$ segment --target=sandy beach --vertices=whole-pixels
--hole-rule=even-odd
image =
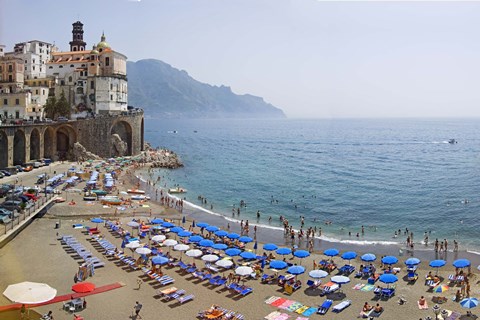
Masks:
[[[95,216],[121,220],[123,226],[134,217],[145,221],[154,217],[170,218],[177,222],[184,216],[175,210],[150,202],[146,208],[137,203],[124,211],[115,213],[115,208],[105,208],[99,204],[90,205],[82,200],[82,193],[65,193],[61,195],[68,198],[67,202],[55,205],[44,217],[35,220],[13,240],[1,249],[0,287],[3,291],[10,284],[25,281],[44,282],[57,289],[59,295],[70,294],[76,272],[82,261],[67,250],[57,238],[62,235],[71,235],[105,263],[105,267],[96,269],[94,276],[87,279],[98,287],[118,282],[126,284],[120,288],[106,292],[87,296],[87,308],[79,313],[86,319],[132,319],[135,302],[139,301],[144,305],[141,314],[143,319],[195,319],[199,311],[207,309],[213,304],[241,313],[248,319],[260,319],[277,310],[290,315],[290,319],[296,319],[299,314],[279,309],[263,302],[270,297],[275,296],[296,301],[311,307],[319,307],[327,297],[319,297],[319,291],[307,288],[308,273],[313,267],[313,261],[324,260],[323,249],[333,246],[341,251],[354,250],[360,255],[366,252],[375,252],[379,257],[384,254],[383,248],[358,247],[346,244],[316,243],[314,254],[302,260],[287,255],[287,262],[300,263],[306,267],[306,273],[297,276],[304,286],[288,297],[281,288],[275,284],[262,284],[259,280],[249,279],[244,284],[254,289],[252,293],[244,297],[232,293],[223,287],[214,287],[196,279],[175,267],[163,267],[164,273],[175,279],[173,286],[195,295],[194,299],[182,305],[173,300],[166,302],[158,297],[154,291],[160,287],[144,275],[141,270],[134,271],[113,258],[106,257],[95,245],[90,236],[84,233],[85,229],[73,229],[72,225],[78,223],[92,227],[96,225],[88,221]],[[396,294],[392,298],[377,300],[373,292],[352,289],[359,284],[367,285],[367,279],[358,279],[350,275],[351,282],[342,286],[342,293],[329,296],[336,304],[345,299],[351,300],[353,304],[338,314],[328,311],[325,319],[352,319],[358,316],[365,301],[374,306],[378,302],[385,310],[379,318],[386,319],[423,319],[428,316],[434,318],[432,296],[447,296],[447,302],[439,306],[443,309],[457,312],[463,315],[468,311],[451,299],[460,286],[451,286],[445,293],[432,293],[424,283],[425,275],[434,269],[428,267],[429,256],[435,254],[428,250],[428,254],[413,255],[423,260],[418,269],[419,279],[413,284],[406,281],[406,268],[403,262],[410,256],[402,256],[394,267],[401,268],[396,285]],[[34,308],[42,315],[52,309],[55,319],[73,319],[73,315],[63,310],[61,303]],[[448,276],[454,272],[451,260],[466,257],[460,252],[457,256],[448,252],[447,266],[439,269],[439,276],[443,279],[442,284],[449,284]],[[219,217],[184,212],[188,217],[197,221],[208,219],[208,223],[224,228],[226,222]],[[129,175],[122,174],[119,178],[118,190],[122,191],[132,187],[135,180],[131,171]],[[122,239],[117,237],[100,223],[99,225],[102,236],[120,249]],[[272,241],[268,229],[260,229],[258,233],[258,254],[263,254],[262,243]],[[473,275],[469,277],[471,285],[471,296],[476,297],[479,292],[477,271],[475,263],[472,267]],[[30,184],[41,171],[20,175],[23,184]],[[68,169],[73,164],[59,164],[49,168],[40,169],[61,172]],[[420,311],[416,301],[423,295],[426,299],[430,309]],[[0,301],[1,306],[12,303],[2,294]],[[362,262],[358,258],[351,263],[358,269]],[[343,265],[344,261],[338,256],[333,258],[338,265]],[[179,259],[181,253],[171,250],[171,255]],[[402,296],[408,301],[401,305],[397,302]],[[203,260],[196,260],[197,267],[204,266]],[[239,226],[231,224],[231,231],[238,231]],[[321,319],[321,315],[313,314],[310,319]],[[192,258],[183,257],[183,261],[192,263]],[[249,243],[245,249],[253,249],[253,243]],[[55,230],[55,224],[60,220],[60,228]],[[274,274],[266,266],[265,273]],[[321,280],[328,283],[330,275]],[[378,258],[374,264],[379,268],[380,263]],[[168,237],[175,238],[175,234],[169,233]],[[72,198],[76,204],[68,205]],[[142,279],[140,288],[137,279]],[[191,225],[187,220],[185,227]],[[284,244],[275,240],[279,246]],[[201,231],[197,226],[194,231]],[[336,275],[335,270],[330,276]]]

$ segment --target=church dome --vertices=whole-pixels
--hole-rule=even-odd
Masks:
[[[102,34],[101,39],[101,43],[100,41],[97,45],[97,49],[101,51],[102,50],[108,48],[110,48],[110,45],[106,42],[106,38],[104,34]]]
[[[97,47],[98,46],[94,45],[91,51],[91,55],[92,54],[98,55],[99,53],[97,49]]]

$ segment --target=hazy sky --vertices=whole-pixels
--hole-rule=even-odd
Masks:
[[[215,85],[228,85],[236,93],[249,93],[263,97],[267,101],[284,110],[289,117],[480,117],[480,2],[383,2],[294,0],[84,0],[0,0],[0,41],[10,51],[15,43],[35,39],[53,42],[62,50],[67,50],[71,35],[71,23],[80,19],[85,25],[85,39],[89,48],[98,41],[103,29],[112,48],[127,55],[133,61],[148,58],[160,59],[179,69],[184,69],[197,80]]]

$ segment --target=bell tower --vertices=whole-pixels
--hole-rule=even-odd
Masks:
[[[78,22],[73,23],[72,37],[72,41],[68,44],[70,44],[70,51],[84,51],[86,47],[86,42],[83,41],[83,36],[84,32],[83,29],[83,25],[80,21],[76,21]]]

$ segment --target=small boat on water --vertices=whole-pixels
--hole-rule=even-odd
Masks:
[[[187,190],[183,188],[177,187],[176,188],[172,188],[168,189],[168,193],[172,194],[185,193],[187,192]]]
[[[104,197],[100,198],[100,202],[105,205],[121,205],[123,201],[115,197],[109,196],[111,197]]]
[[[454,139],[449,139],[448,142],[450,144],[454,144],[459,143]]]
[[[96,201],[97,199],[97,194],[92,192],[85,192],[83,198],[84,201]]]
[[[136,194],[145,194],[145,191],[144,190],[136,189],[129,189],[128,188],[127,193]]]
[[[150,196],[140,195],[132,195],[131,198],[131,200],[149,200],[151,199]]]

